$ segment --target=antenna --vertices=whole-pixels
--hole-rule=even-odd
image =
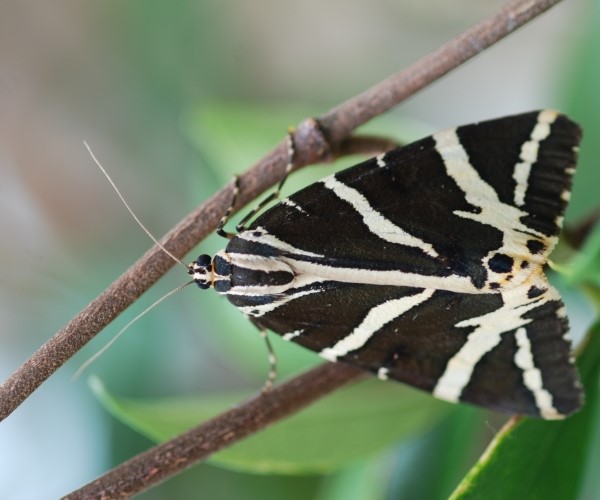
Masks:
[[[144,225],[135,214],[107,172],[96,157],[87,142],[84,139],[83,143],[95,163],[105,176],[119,197],[126,208],[137,223],[155,244],[176,262],[183,266],[187,270],[189,267],[176,257],[161,244]]]
[[[170,291],[158,299],[127,323],[108,343],[81,365],[79,369],[75,373],[72,378],[73,381],[77,380],[83,372],[113,344],[129,327],[155,307],[166,299],[194,282],[193,280],[181,285]]]
[[[131,320],[103,347],[86,361],[75,373],[72,378],[73,381],[77,380],[82,373],[114,343],[130,326],[167,298],[183,289],[194,282],[194,279],[181,285],[170,291],[158,299]],[[186,271],[190,268],[176,257],[161,244],[144,225],[135,214],[107,172],[96,157],[85,139],[83,142],[91,157],[96,164],[105,176],[117,194],[126,208],[140,227],[159,248],[176,262],[184,267]]]

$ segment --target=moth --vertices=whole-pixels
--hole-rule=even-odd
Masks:
[[[248,227],[231,238],[225,249],[214,256],[202,255],[188,267],[197,285],[223,294],[260,329],[272,331],[315,352],[329,361],[350,363],[377,375],[381,379],[393,379],[432,393],[436,397],[453,402],[462,401],[509,413],[558,420],[578,410],[582,404],[582,390],[572,356],[565,308],[558,293],[548,282],[543,269],[558,238],[569,197],[581,132],[579,126],[557,111],[544,110],[449,129],[363,162],[310,185],[258,215]]]

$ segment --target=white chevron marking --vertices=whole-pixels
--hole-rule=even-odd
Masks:
[[[438,253],[434,250],[431,244],[427,243],[420,239],[411,235],[382,215],[373,208],[368,201],[359,191],[344,184],[336,179],[335,176],[330,176],[322,180],[323,184],[337,195],[341,199],[351,204],[362,218],[364,223],[371,232],[380,238],[389,242],[408,246],[418,248],[427,254],[433,257],[438,257]]]
[[[502,292],[503,306],[487,314],[458,322],[454,327],[475,327],[473,331],[469,334],[466,341],[456,354],[448,361],[445,371],[438,381],[433,391],[434,395],[442,399],[454,402],[458,401],[464,389],[471,379],[473,371],[484,355],[491,351],[501,342],[503,333],[518,329],[533,321],[523,317],[524,313],[536,308],[545,302],[559,298],[558,292],[548,284],[543,276],[533,276],[531,280],[521,286]],[[533,298],[529,298],[527,293],[532,285],[547,289],[543,295]]]
[[[520,155],[520,161],[515,165],[514,170],[513,177],[517,183],[514,192],[514,201],[517,206],[522,206],[525,202],[525,197],[528,187],[528,183],[532,165],[537,161],[540,143],[550,135],[551,125],[557,118],[557,112],[549,110],[543,110],[538,116],[538,120],[531,134],[530,139],[522,145]]]
[[[325,348],[318,354],[329,361],[334,361],[350,352],[361,348],[386,324],[405,313],[411,309],[431,298],[435,290],[431,289],[426,289],[418,294],[386,301],[371,309],[360,324],[348,335],[331,347]]]
[[[515,358],[515,364],[523,370],[523,381],[525,386],[532,392],[541,415],[544,419],[554,419],[565,418],[556,409],[553,405],[553,396],[544,388],[540,370],[535,365],[530,342],[525,328],[519,328],[516,332],[516,340],[518,348]]]

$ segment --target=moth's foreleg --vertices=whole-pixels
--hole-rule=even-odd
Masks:
[[[224,230],[224,227],[227,223],[235,205],[239,191],[239,178],[236,174],[233,180],[232,199],[230,205],[221,219],[216,230],[218,235],[228,239],[232,239],[237,233],[231,233]]]
[[[283,178],[279,183],[275,190],[264,199],[239,221],[236,227],[237,232],[245,231],[247,222],[265,207],[269,203],[275,199],[279,198],[281,190],[284,184],[292,170],[294,165],[295,152],[295,148],[293,136],[293,130],[289,130],[287,135],[288,153],[288,160]]]
[[[260,329],[260,335],[265,341],[267,348],[268,354],[269,370],[267,378],[261,390],[262,393],[268,392],[272,387],[277,375],[276,370],[276,356],[273,349],[268,337],[268,333],[266,329]]]

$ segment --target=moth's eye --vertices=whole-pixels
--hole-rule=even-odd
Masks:
[[[196,260],[196,264],[200,267],[203,267],[208,268],[212,262],[212,258],[208,255],[206,254],[202,254],[204,255],[200,255]]]
[[[206,289],[210,288],[210,284],[208,282],[204,281],[196,281],[197,286],[202,289]]]

